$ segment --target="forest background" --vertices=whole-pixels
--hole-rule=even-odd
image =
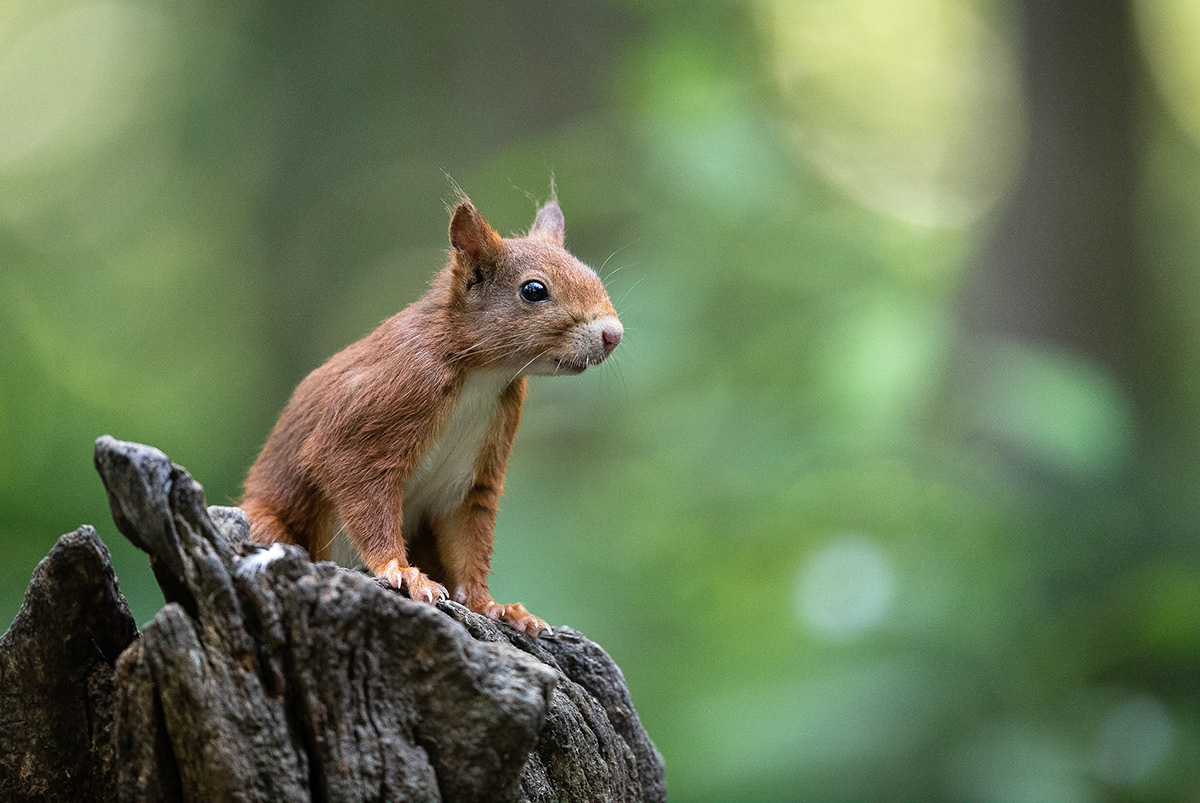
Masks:
[[[147,622],[162,604],[144,557],[117,535],[90,460],[99,433],[157,445],[201,480],[211,503],[229,503],[292,388],[310,369],[418,296],[444,258],[452,176],[502,233],[524,230],[555,179],[572,250],[604,275],[628,333],[613,362],[577,378],[533,380],[497,527],[494,593],[600,641],[624,669],[643,721],[665,756],[672,800],[992,799],[1065,801],[1183,799],[1200,787],[1200,6],[1196,0],[761,0],[628,0],[285,3],[278,0],[6,0],[0,22],[0,627],[14,616],[33,567],[59,534],[89,522],[101,529],[138,622]]]

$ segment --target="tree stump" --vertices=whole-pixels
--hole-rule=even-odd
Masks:
[[[368,575],[312,561],[297,546],[254,546],[241,509],[205,505],[201,486],[157,449],[104,437],[96,442],[95,459],[119,530],[147,554],[168,603],[140,635],[118,588],[106,548],[90,526],[62,537],[36,569],[20,613],[0,642],[0,800],[571,801],[662,801],[666,798],[662,759],[640,724],[621,671],[601,648],[567,627],[533,639],[450,602],[420,605]]]

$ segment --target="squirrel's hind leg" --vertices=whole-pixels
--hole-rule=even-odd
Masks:
[[[270,506],[260,499],[251,498],[242,500],[239,506],[246,512],[250,527],[252,539],[260,545],[268,545],[276,543],[296,544],[297,540]]]
[[[281,508],[262,496],[247,496],[238,504],[247,514],[252,538],[257,544],[268,545],[276,543],[293,544],[303,547],[315,561],[332,559],[333,531],[333,515],[328,503],[313,494],[288,508]]]

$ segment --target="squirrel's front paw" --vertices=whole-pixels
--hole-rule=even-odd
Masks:
[[[398,560],[393,559],[377,574],[394,587],[406,589],[410,599],[431,604],[439,600],[444,600],[448,598],[448,592],[444,586],[430,579],[417,568],[410,566],[400,566]]]

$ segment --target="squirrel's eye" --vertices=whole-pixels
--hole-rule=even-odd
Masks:
[[[545,301],[549,299],[549,294],[548,289],[545,284],[540,281],[535,280],[531,280],[522,284],[520,290],[520,294],[523,300],[533,303]]]

